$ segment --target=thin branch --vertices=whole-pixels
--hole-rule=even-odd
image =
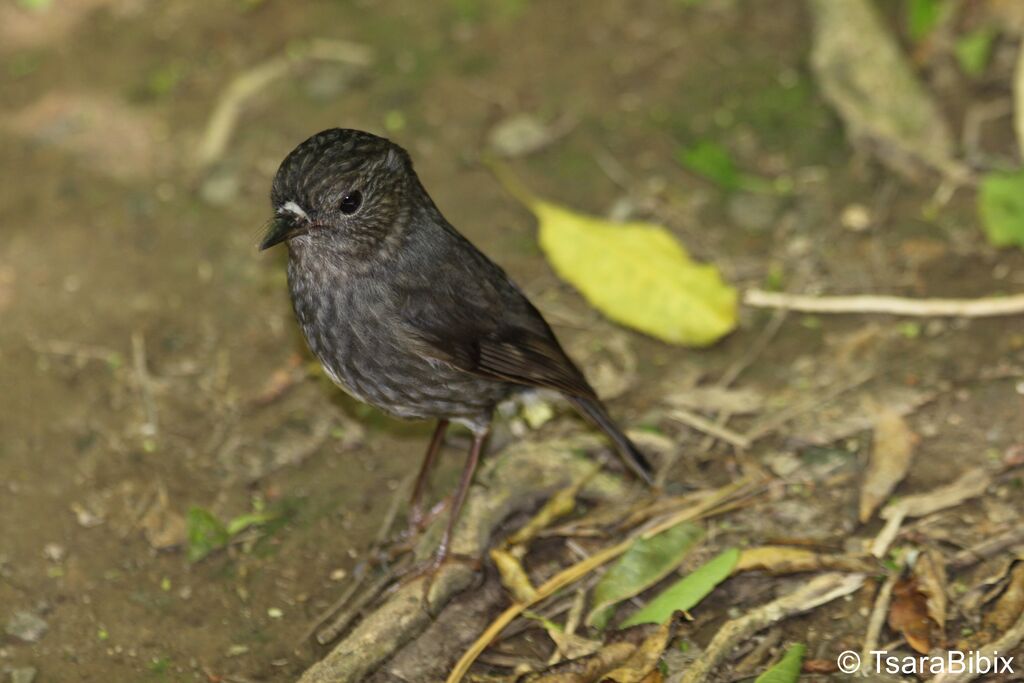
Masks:
[[[847,313],[899,315],[921,317],[985,317],[1019,315],[1024,313],[1024,294],[999,297],[988,297],[976,299],[944,299],[938,298],[918,299],[888,296],[875,296],[871,295],[824,297],[779,293],[753,289],[745,292],[744,303],[749,306],[759,308],[778,308],[810,313],[842,314]]]
[[[675,408],[667,416],[672,419],[682,423],[698,431],[726,442],[740,449],[745,450],[751,446],[751,440],[725,426],[712,421],[690,411],[680,408]]]
[[[878,641],[888,613],[894,587],[899,578],[899,572],[892,572],[881,587],[876,598],[868,623],[861,655],[861,662],[868,662],[871,652],[878,649]]]

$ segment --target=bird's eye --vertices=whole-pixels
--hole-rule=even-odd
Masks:
[[[362,194],[357,189],[345,195],[341,200],[339,204],[339,208],[342,213],[348,215],[352,215],[358,211],[362,203]]]

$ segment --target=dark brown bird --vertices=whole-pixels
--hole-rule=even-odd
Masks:
[[[300,144],[284,159],[274,178],[271,197],[275,218],[259,248],[288,242],[288,280],[295,313],[310,347],[332,379],[352,396],[399,418],[439,420],[414,489],[409,519],[416,525],[421,521],[420,499],[426,479],[450,420],[465,424],[473,434],[473,443],[450,511],[451,517],[435,557],[435,567],[444,559],[497,404],[517,392],[538,387],[559,390],[579,412],[607,434],[625,463],[643,480],[651,482],[651,468],[645,457],[612,421],[590,384],[562,349],[548,323],[504,272],[449,224],[423,187],[405,150],[386,139],[357,130],[331,129],[317,134]]]

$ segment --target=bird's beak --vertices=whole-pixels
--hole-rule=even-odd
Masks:
[[[281,215],[274,218],[271,222],[264,237],[259,246],[260,251],[265,250],[289,239],[303,232],[297,221],[290,217]]]

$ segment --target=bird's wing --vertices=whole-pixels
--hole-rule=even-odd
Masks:
[[[510,383],[553,389],[572,396],[596,398],[595,393],[579,370],[562,349],[550,328],[536,309],[501,273],[503,282],[474,286],[471,291],[453,291],[435,287],[426,287],[404,292],[401,309],[402,329],[411,346],[424,357],[448,363],[466,372]]]

